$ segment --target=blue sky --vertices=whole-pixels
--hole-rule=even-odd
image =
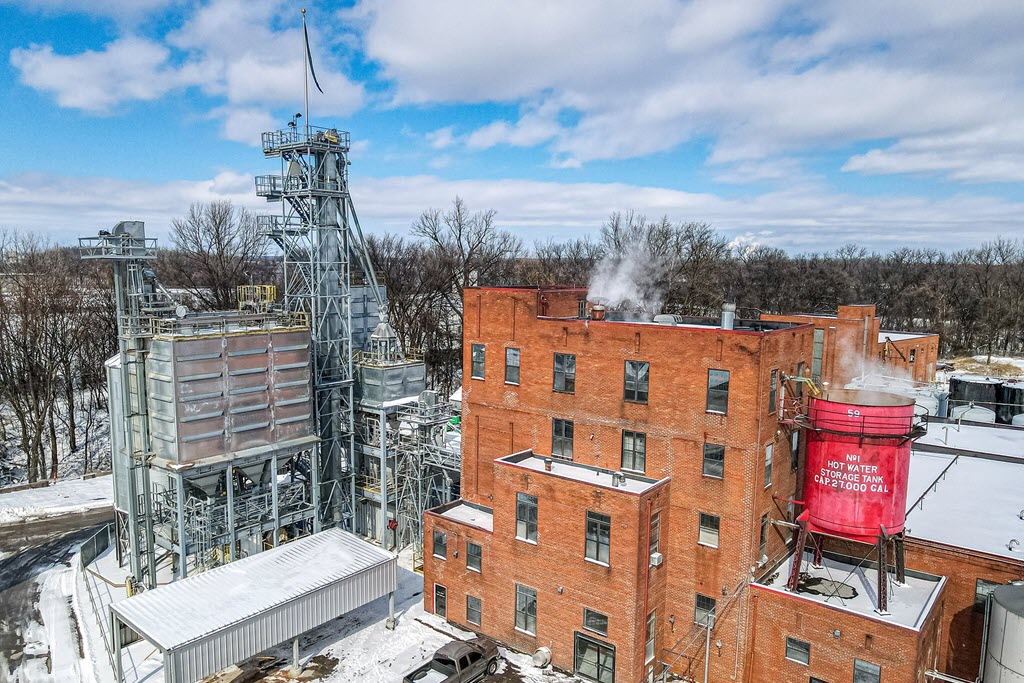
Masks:
[[[986,3],[742,0],[612,2],[357,0],[307,3],[314,60],[326,94],[311,96],[312,120],[352,131],[352,192],[363,222],[369,230],[406,232],[418,213],[461,196],[474,208],[497,210],[499,222],[526,240],[594,234],[612,210],[710,222],[740,245],[763,243],[793,251],[825,251],[851,241],[879,250],[907,246],[952,250],[1019,233],[1024,222],[1024,40],[1024,5],[1017,0]],[[145,220],[157,236],[192,202],[224,198],[257,210],[267,208],[253,195],[251,175],[275,170],[258,149],[260,131],[281,127],[302,107],[301,3],[282,0],[0,0],[0,124],[7,133],[0,161],[0,227],[39,231],[61,243],[127,218]]]

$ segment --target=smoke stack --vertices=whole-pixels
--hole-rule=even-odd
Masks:
[[[733,330],[734,326],[736,306],[735,303],[725,302],[722,307],[721,326],[722,330]]]
[[[606,306],[599,304],[595,304],[591,310],[591,315],[593,320],[598,321],[605,319]]]

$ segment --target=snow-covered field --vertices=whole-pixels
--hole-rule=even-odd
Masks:
[[[109,419],[106,411],[99,409],[92,410],[78,409],[76,413],[78,449],[72,452],[69,447],[69,430],[65,421],[58,419],[55,425],[58,448],[58,479],[80,477],[88,471],[102,471],[110,469],[110,440]],[[17,431],[16,422],[10,411],[0,409],[0,420],[4,422],[7,439],[0,443],[0,487],[16,485],[26,482],[25,456],[15,435]],[[46,446],[47,450],[44,477],[50,474],[49,442],[47,438]],[[80,405],[85,402],[80,398]]]
[[[113,503],[112,475],[104,475],[90,479],[71,479],[58,481],[47,486],[4,493],[0,493],[0,523],[5,523],[56,516],[110,507]]]

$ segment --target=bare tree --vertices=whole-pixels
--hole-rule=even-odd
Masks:
[[[274,265],[267,257],[268,245],[266,237],[259,232],[254,215],[243,208],[234,207],[229,201],[216,201],[204,204],[192,204],[185,216],[172,221],[171,237],[176,249],[163,252],[157,267],[165,281],[188,292],[196,304],[205,309],[224,310],[232,308],[237,304],[236,287],[241,284],[270,282],[275,276]]]

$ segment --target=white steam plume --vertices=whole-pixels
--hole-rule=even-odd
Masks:
[[[609,253],[594,267],[588,286],[588,300],[605,305],[610,309],[615,309],[654,314],[660,312],[664,293],[662,285],[665,267],[663,258],[638,245],[629,245],[624,253]]]

